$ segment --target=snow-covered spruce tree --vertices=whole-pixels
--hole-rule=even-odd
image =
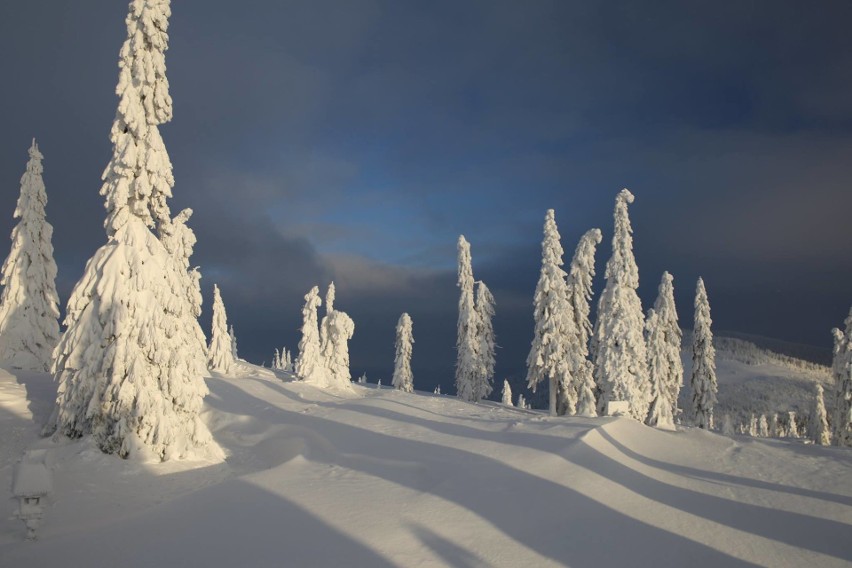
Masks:
[[[595,228],[588,231],[582,236],[575,251],[568,274],[566,286],[568,302],[574,321],[574,326],[577,333],[577,340],[574,348],[577,349],[577,360],[581,362],[575,372],[574,381],[574,390],[577,394],[576,414],[583,416],[597,416],[595,396],[594,367],[589,358],[589,344],[593,329],[590,320],[593,278],[595,274],[595,252],[602,239],[601,231]],[[564,389],[560,389],[562,395],[558,399],[565,403],[567,398]],[[561,411],[566,412],[568,408],[563,407]]]
[[[715,357],[711,327],[710,307],[703,279],[698,279],[694,305],[695,309],[693,337],[693,350],[692,359],[693,363],[691,383],[693,393],[692,400],[693,417],[696,425],[700,428],[707,429],[713,429],[713,409],[717,400],[716,396],[717,388]]]
[[[646,322],[646,338],[648,353],[648,365],[651,384],[652,401],[646,421],[648,425],[666,429],[674,429],[674,424],[672,406],[669,399],[668,386],[666,379],[667,368],[669,363],[666,352],[668,347],[665,340],[666,331],[659,316],[654,309],[650,309]]]
[[[477,316],[477,336],[479,345],[477,351],[479,359],[477,367],[478,374],[476,379],[475,390],[476,401],[487,398],[491,393],[493,389],[492,385],[496,361],[495,349],[496,345],[493,327],[493,318],[495,314],[495,299],[484,282],[480,281],[475,284],[475,308]]]
[[[411,318],[407,313],[403,313],[399,319],[396,328],[395,357],[392,384],[395,388],[407,392],[413,392],[413,375],[411,369],[411,365],[412,347],[414,342],[413,335],[413,326]]]
[[[511,387],[508,381],[504,379],[502,394],[502,404],[509,406],[513,406],[512,396],[512,392]]]
[[[835,445],[842,446],[852,446],[852,308],[844,323],[846,330],[833,329],[834,345],[832,371],[835,384],[835,405],[832,440]]]
[[[0,361],[23,369],[49,371],[52,353],[59,339],[58,310],[58,298],[55,286],[57,270],[53,257],[52,226],[46,221],[45,210],[47,199],[42,176],[42,155],[33,139],[26,170],[20,181],[20,194],[13,217],[20,220],[11,233],[12,247],[2,267],[2,279],[3,291],[0,297]]]
[[[323,360],[327,367],[330,365],[333,358],[332,350],[332,346],[329,340],[330,335],[331,317],[330,317],[334,310],[334,303],[336,295],[336,290],[333,280],[327,290],[325,304],[325,309],[326,313],[319,325],[320,341],[320,348]]]
[[[769,419],[769,431],[770,437],[774,438],[785,437],[779,424],[778,415],[777,413],[773,413]]]
[[[237,342],[233,325],[229,325],[229,335],[231,344],[232,356],[235,363],[239,359],[238,355]]]
[[[606,285],[598,303],[598,314],[592,341],[595,379],[600,393],[597,412],[604,413],[609,401],[628,401],[631,415],[638,420],[644,421],[650,402],[650,386],[647,369],[647,357],[644,336],[644,316],[640,300],[636,291],[639,284],[638,269],[634,258],[632,230],[628,214],[628,205],[634,201],[634,197],[626,188],[617,195],[614,212],[614,231],[612,243],[612,255],[607,264],[605,273]]]
[[[683,381],[683,365],[681,357],[682,332],[678,323],[678,317],[674,300],[673,283],[673,276],[667,272],[663,272],[658,289],[658,294],[653,308],[658,318],[659,333],[658,342],[654,347],[657,360],[655,371],[660,374],[661,382],[665,387],[671,408],[673,417],[679,415],[678,400]],[[649,373],[654,373],[649,366]],[[650,376],[652,383],[655,377]],[[649,363],[651,358],[649,354]]]
[[[120,53],[117,93],[120,101],[111,133],[114,154],[104,173],[101,194],[106,198],[108,242],[93,255],[69,299],[66,319],[67,329],[54,352],[54,372],[58,385],[57,403],[45,432],[58,431],[73,438],[91,433],[101,450],[124,457],[136,452],[140,442],[161,459],[184,456],[211,441],[210,433],[198,417],[207,390],[204,381],[205,355],[192,298],[198,273],[189,274],[186,267],[194,237],[184,223],[189,213],[172,220],[167,203],[174,182],[170,162],[157,126],[171,120],[172,106],[165,74],[165,57],[169,11],[169,0],[132,0],[126,22],[128,35]],[[158,227],[162,242],[149,228]]]
[[[758,423],[758,436],[763,438],[769,437],[769,425],[765,414],[761,414]]]
[[[523,409],[529,408],[528,407],[525,398],[523,394],[519,394],[518,396],[517,407]]]
[[[800,438],[799,428],[797,422],[796,413],[792,411],[788,411],[788,424],[787,433],[788,437],[793,438]]]
[[[830,444],[830,435],[826,410],[824,402],[823,386],[817,383],[814,409],[811,419],[811,437],[814,443],[823,446]]]
[[[235,363],[231,341],[231,337],[228,331],[226,310],[218,286],[214,284],[214,293],[212,323],[210,344],[208,348],[208,369],[224,373],[229,373],[232,369]]]
[[[349,366],[350,361],[349,357],[348,344],[354,333],[354,321],[344,312],[334,309],[335,289],[333,281],[328,288],[326,299],[326,315],[323,319],[320,329],[320,344],[323,363],[325,367],[327,382],[326,386],[333,386],[341,388],[351,388],[351,376]]]
[[[455,383],[458,397],[466,401],[477,402],[477,378],[480,374],[478,368],[480,364],[477,315],[474,299],[474,281],[472,269],[470,246],[462,234],[458,240],[458,278],[457,285],[460,290],[458,321],[457,326],[457,358],[455,374]]]
[[[735,433],[735,429],[730,414],[727,413],[723,415],[722,426],[722,434],[728,436],[733,436]]]
[[[281,358],[279,352],[277,348],[275,348],[273,357],[272,362],[272,367],[270,367],[274,370],[280,370],[282,367],[281,362]]]
[[[757,417],[753,414],[751,414],[749,423],[747,431],[747,434],[752,437],[757,437],[758,433],[758,422]]]
[[[541,270],[534,297],[534,315],[535,327],[530,352],[527,358],[527,384],[534,393],[539,383],[547,381],[549,389],[549,410],[551,415],[556,415],[560,381],[565,386],[563,400],[567,414],[575,413],[577,396],[574,388],[573,373],[581,364],[579,351],[574,344],[578,336],[568,302],[565,271],[561,268],[563,251],[553,209],[546,211],[543,233]]]
[[[303,322],[301,330],[302,335],[298,345],[299,353],[295,367],[295,373],[300,380],[322,387],[328,386],[327,373],[320,349],[317,309],[321,304],[318,287],[314,286],[305,297],[305,304],[302,310]]]

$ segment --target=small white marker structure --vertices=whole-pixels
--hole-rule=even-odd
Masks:
[[[44,512],[44,499],[51,493],[53,488],[51,472],[46,465],[47,450],[28,450],[17,467],[13,488],[13,493],[20,501],[18,516],[25,524],[27,528],[27,539],[36,539],[36,531]]]

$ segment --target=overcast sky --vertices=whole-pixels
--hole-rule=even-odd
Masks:
[[[201,323],[208,333],[213,282],[219,283],[244,358],[268,364],[274,347],[296,348],[303,296],[311,286],[337,283],[337,308],[349,312],[357,326],[351,345],[352,372],[388,381],[392,372],[394,325],[405,310],[414,320],[414,373],[421,388],[440,383],[446,393],[453,381],[456,306],[455,243],[461,233],[471,242],[475,277],[486,281],[497,299],[498,379],[522,376],[533,328],[531,303],[539,268],[541,229],[546,209],[554,208],[569,260],[580,234],[595,226],[605,234],[597,264],[600,275],[609,255],[614,197],[625,186],[637,196],[631,211],[644,307],[651,307],[662,270],[673,272],[681,323],[691,328],[695,280],[705,277],[715,327],[830,348],[830,329],[841,324],[852,302],[852,5],[848,0],[601,2],[550,1],[182,0],[174,3],[167,63],[175,111],[173,122],[160,128],[176,170],[172,211],[191,206],[206,305]],[[8,234],[31,139],[35,135],[45,156],[45,177],[63,304],[91,254],[105,242],[100,176],[110,157],[109,129],[116,110],[117,53],[125,37],[126,3],[118,0],[4,0],[0,5],[0,234]]]

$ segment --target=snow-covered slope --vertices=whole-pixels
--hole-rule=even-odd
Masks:
[[[818,447],[796,441],[733,439],[701,431],[659,432],[627,419],[552,418],[491,403],[470,404],[448,397],[355,386],[352,392],[332,393],[292,381],[284,374],[244,365],[239,377],[209,377],[204,419],[229,457],[225,463],[141,463],[103,455],[89,442],[39,440],[37,427],[49,408],[52,386],[46,375],[0,373],[0,482],[7,497],[13,464],[27,447],[49,448],[56,489],[35,543],[24,541],[24,524],[10,518],[14,504],[9,498],[0,514],[0,564],[7,566],[552,566],[739,566],[848,566],[852,558],[852,451]]]

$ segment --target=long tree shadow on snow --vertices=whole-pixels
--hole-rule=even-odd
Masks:
[[[596,567],[604,565],[649,565],[660,562],[662,550],[668,557],[682,559],[696,565],[748,566],[753,565],[718,550],[620,513],[568,487],[529,474],[491,458],[439,444],[404,439],[312,415],[280,409],[224,380],[212,379],[218,398],[208,398],[208,404],[225,412],[242,413],[248,406],[257,409],[252,414],[272,424],[301,426],[334,440],[343,450],[332,458],[339,465],[451,501],[486,520],[500,531],[542,555],[562,563],[580,567]],[[428,470],[426,475],[409,476],[387,466],[389,459],[396,463],[409,463]],[[482,431],[451,425],[441,425],[460,436],[479,435]],[[613,535],[618,535],[619,546],[613,546]],[[469,475],[470,471],[477,472],[476,479]],[[274,387],[274,383],[264,381],[264,385]]]

